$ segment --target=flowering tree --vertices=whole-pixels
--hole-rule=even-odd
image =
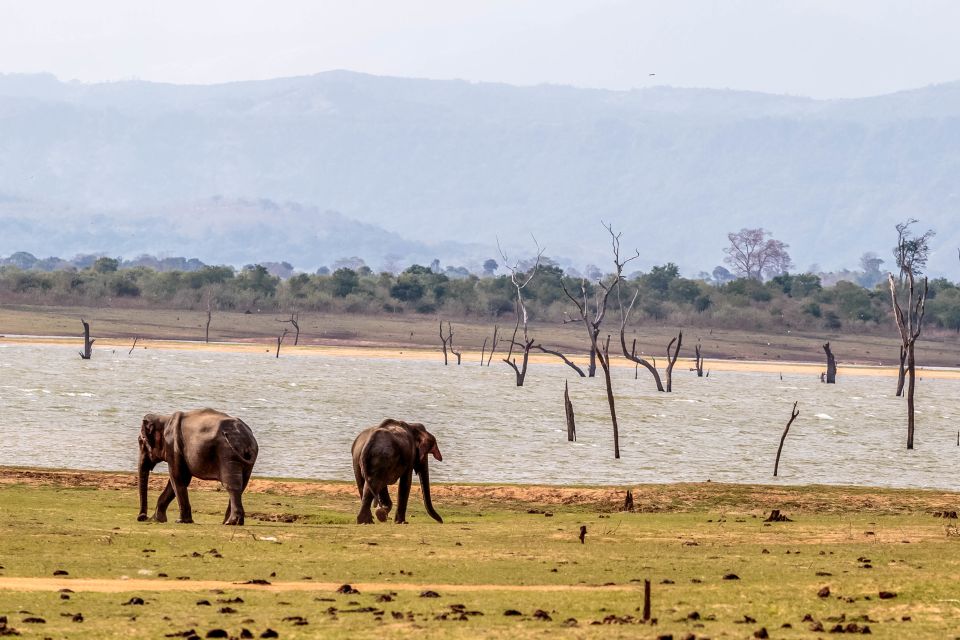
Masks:
[[[750,229],[744,228],[737,232],[728,233],[729,246],[723,250],[726,255],[724,260],[739,277],[762,280],[763,276],[772,277],[786,273],[793,265],[787,250],[789,246],[781,241],[772,239],[770,232],[762,228]]]

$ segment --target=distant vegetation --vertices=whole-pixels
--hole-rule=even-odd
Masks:
[[[397,273],[376,273],[360,262],[314,273],[293,274],[289,264],[250,265],[238,270],[228,266],[210,266],[184,258],[148,259],[126,262],[111,258],[90,256],[75,264],[58,264],[55,271],[42,271],[24,254],[16,254],[0,261],[0,303],[190,309],[206,309],[263,312],[319,311],[336,313],[437,314],[450,318],[513,318],[515,294],[508,275],[496,275],[497,265],[490,259],[480,275],[459,268],[413,265]],[[850,276],[868,285],[842,280],[828,287],[818,274],[782,274],[765,281],[734,277],[722,267],[697,279],[682,278],[676,265],[669,263],[627,276],[624,292],[640,291],[635,316],[641,322],[670,325],[767,330],[820,330],[862,332],[894,329],[888,291],[878,274],[856,272]],[[524,294],[533,322],[562,322],[573,309],[562,289],[562,281],[571,291],[580,289],[581,274],[570,274],[546,258]],[[927,315],[928,326],[960,332],[960,284],[941,278],[931,281]],[[588,274],[595,283],[601,272]]]

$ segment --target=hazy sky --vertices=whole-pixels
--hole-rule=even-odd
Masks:
[[[99,81],[135,78],[183,83],[205,83],[309,74],[332,69],[348,69],[376,74],[533,84],[544,82],[619,89],[655,85],[731,88],[822,97],[858,97],[960,79],[960,2],[953,0],[888,1],[884,0],[719,0],[715,1],[565,0],[360,0],[322,1],[166,0],[157,3],[128,0],[0,0],[0,72],[51,72],[65,80]]]

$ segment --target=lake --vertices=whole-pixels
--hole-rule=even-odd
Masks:
[[[304,355],[196,352],[188,350],[95,350],[94,359],[82,362],[73,346],[0,345],[0,465],[133,471],[136,467],[138,430],[143,414],[209,406],[240,417],[253,428],[261,448],[254,475],[324,479],[353,480],[349,447],[359,430],[389,417],[423,422],[437,438],[445,460],[430,465],[434,482],[609,484],[717,481],[742,483],[837,484],[958,489],[960,380],[927,379],[918,383],[916,450],[906,452],[905,401],[894,397],[894,378],[845,376],[835,385],[824,385],[813,375],[715,372],[705,379],[677,366],[673,394],[655,392],[648,373],[635,381],[633,368],[615,368],[614,381],[621,436],[621,460],[614,460],[611,427],[602,377],[582,380],[564,365],[531,364],[525,387],[515,387],[513,371],[500,361],[482,369],[477,363],[443,367],[442,360],[420,361]],[[577,420],[578,442],[567,442],[562,401],[564,380],[568,380]],[[800,414],[785,442],[778,479],[771,474],[779,440],[794,401],[799,401]]]

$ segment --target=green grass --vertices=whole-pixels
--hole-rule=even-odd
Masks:
[[[840,503],[831,509],[803,508],[804,493],[818,506],[825,502],[821,488],[794,489],[794,522],[765,524],[750,497],[762,488],[718,493],[718,502],[699,500],[692,510],[651,514],[609,512],[607,506],[538,505],[524,502],[437,502],[446,523],[435,524],[414,501],[409,525],[355,526],[356,501],[348,494],[294,495],[249,492],[244,501],[250,514],[294,514],[296,523],[265,522],[248,517],[248,527],[220,527],[226,495],[212,491],[193,492],[195,525],[136,523],[136,493],[126,490],[9,484],[0,488],[0,577],[48,577],[63,569],[73,578],[146,578],[161,583],[212,580],[239,582],[255,579],[333,583],[387,583],[429,585],[614,585],[613,589],[530,590],[437,588],[440,598],[420,598],[420,589],[397,588],[388,603],[376,601],[389,587],[344,596],[331,590],[270,592],[233,589],[181,591],[76,592],[63,601],[58,593],[0,591],[0,614],[27,637],[113,638],[153,637],[193,628],[203,637],[209,629],[224,628],[234,637],[245,627],[257,636],[269,626],[285,638],[332,637],[624,637],[749,637],[762,626],[775,638],[824,637],[842,616],[869,626],[875,638],[943,638],[960,626],[958,543],[948,521],[933,518],[922,506],[927,493],[890,492],[888,498],[911,497],[916,508],[903,514],[882,510],[844,513]],[[591,625],[611,615],[640,617],[643,578],[652,580],[654,626]],[[484,613],[456,620],[451,604]],[[824,625],[824,633],[811,634],[807,613]],[[136,595],[147,601],[143,606],[122,604]],[[576,538],[581,525],[587,525],[586,545]],[[532,618],[536,609],[547,611],[551,621]],[[881,589],[898,593],[894,599],[878,599]],[[46,624],[23,623],[30,615],[45,618]],[[310,624],[296,627],[290,616],[303,616]],[[816,592],[828,585],[832,595],[821,599]],[[503,616],[505,609],[518,609],[524,616]],[[62,614],[83,614],[82,624]],[[243,603],[217,602],[239,596]],[[237,613],[219,613],[224,605]],[[724,580],[732,572],[741,579]]]

